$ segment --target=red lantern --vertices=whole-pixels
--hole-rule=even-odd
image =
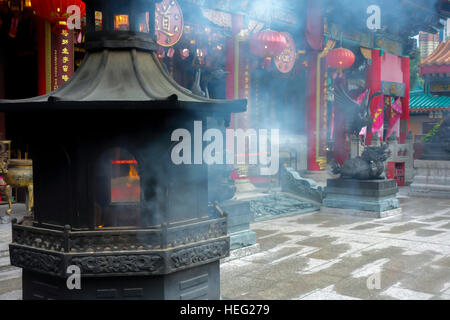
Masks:
[[[355,60],[355,56],[352,51],[344,48],[339,48],[333,50],[329,52],[326,58],[327,64],[331,67],[340,70],[345,69],[350,67],[354,64]]]
[[[250,49],[253,54],[259,57],[263,58],[274,57],[280,54],[286,47],[287,43],[286,39],[284,35],[278,32],[268,29],[260,32],[253,35],[250,40]]]
[[[86,7],[84,2],[80,0],[31,0],[31,4],[34,11],[35,11],[36,15],[52,23],[66,22],[68,18],[73,14],[71,13],[67,13],[67,7],[74,5],[80,7],[82,18],[86,13]]]

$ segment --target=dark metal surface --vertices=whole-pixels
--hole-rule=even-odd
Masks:
[[[350,160],[345,161],[343,166],[340,166],[335,159],[330,165],[333,174],[340,174],[342,178],[363,180],[372,179],[384,179],[382,175],[384,171],[384,163],[389,157],[388,145],[386,144],[379,147],[377,146],[366,146],[362,154],[362,155]]]

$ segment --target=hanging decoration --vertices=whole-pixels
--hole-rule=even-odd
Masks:
[[[182,49],[180,49],[180,56],[182,59],[183,60],[187,59],[188,58],[190,54],[190,50],[186,48]]]
[[[250,39],[250,49],[253,54],[259,57],[264,58],[272,58],[282,53],[287,45],[287,41],[285,35],[279,32],[267,29],[252,35]]]
[[[11,20],[11,24],[10,29],[8,35],[12,38],[16,38],[18,31],[19,17],[17,16],[13,16]]]
[[[164,47],[171,47],[178,43],[182,36],[184,27],[184,23],[182,11],[179,5],[176,0],[163,0],[162,2],[156,3],[155,20],[155,29],[157,37],[157,43]]]
[[[401,136],[400,135],[400,129],[399,125],[401,116],[403,114],[403,110],[400,97],[399,99],[398,97],[395,102],[392,104],[390,118],[388,126],[388,128],[385,139],[386,138],[387,139],[395,132],[397,137]]]
[[[86,13],[86,7],[84,2],[80,0],[31,0],[31,5],[37,16],[38,16],[50,22],[56,24],[52,30],[53,32],[57,33],[59,28],[63,28],[67,29],[67,20],[71,15],[71,13],[67,13],[67,7],[74,5],[79,6],[81,10],[81,17],[84,17]]]
[[[168,50],[167,55],[168,56],[166,57],[173,58],[175,51],[176,50],[172,47],[171,46]]]
[[[339,73],[341,73],[343,69],[347,69],[353,65],[355,61],[355,57],[354,53],[350,50],[343,48],[336,48],[338,49],[331,50],[327,55],[326,59],[328,66],[338,70]]]
[[[196,59],[195,59],[193,60],[193,64],[194,66],[196,64],[196,60],[198,61],[198,65],[200,65],[200,66],[205,64],[205,58],[207,54],[207,50],[206,49],[202,49],[198,48],[196,51]]]
[[[275,57],[274,61],[277,68],[281,73],[289,73],[293,68],[295,64],[297,54],[296,52],[296,48],[295,43],[292,37],[289,33],[282,33],[282,34],[285,38],[287,43],[286,47],[280,54]]]
[[[160,46],[158,46],[157,51],[157,56],[159,59],[163,59],[165,56],[166,55],[164,47]]]

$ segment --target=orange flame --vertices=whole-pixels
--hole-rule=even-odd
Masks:
[[[129,176],[130,177],[139,177],[136,167],[134,165],[130,165]]]

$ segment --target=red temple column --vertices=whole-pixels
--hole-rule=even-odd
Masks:
[[[3,54],[3,50],[0,49],[0,99],[4,99],[5,97],[5,74],[4,76],[5,70],[5,65],[4,67],[5,62],[6,62]],[[4,113],[0,113],[0,139],[4,139],[6,138],[5,121],[5,117]]]
[[[318,51],[311,51],[310,54],[308,66],[309,71],[307,74],[307,84],[306,107],[306,123],[308,146],[307,170],[312,171],[320,171],[320,167],[316,160],[316,135],[319,134],[318,129],[316,126],[316,111],[317,105],[316,101],[317,95],[317,90],[316,86],[317,82],[317,71]]]
[[[37,33],[38,55],[38,95],[44,95],[51,91],[51,84],[49,80],[50,74],[49,67],[50,69],[50,57],[51,53],[50,42],[51,37],[50,34],[50,27],[49,23],[42,19],[38,18],[37,25]]]
[[[409,131],[409,109],[410,87],[410,57],[401,57],[401,64],[403,76],[403,82],[405,85],[405,96],[401,99],[402,105],[402,109],[403,113],[400,119],[400,143],[404,143],[406,139],[406,136]]]
[[[380,50],[376,49],[372,49],[372,61],[371,65],[368,70],[366,77],[367,86],[370,90],[371,96],[377,92],[381,91],[381,61]],[[370,108],[372,116],[373,117],[378,107],[383,101],[383,96],[378,96],[373,99],[370,105]],[[367,132],[366,141],[366,145],[370,145],[372,143],[372,139],[373,133],[371,132]]]

